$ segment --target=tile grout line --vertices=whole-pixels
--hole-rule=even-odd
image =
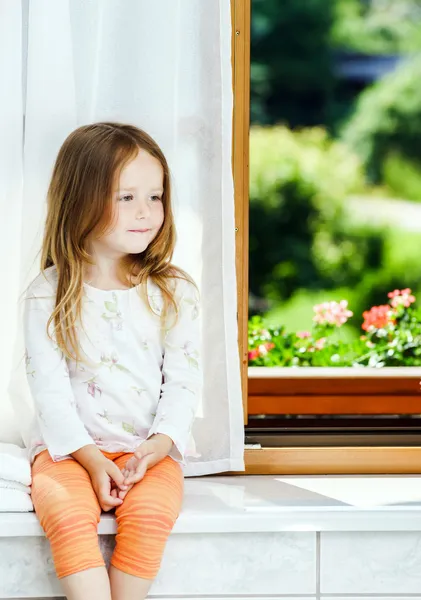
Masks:
[[[321,575],[320,571],[321,561],[321,532],[316,532],[316,600],[321,600]]]
[[[358,592],[354,593],[329,593],[323,594],[320,598],[320,600],[330,600],[334,599],[345,600],[409,600],[420,599],[421,597],[419,593],[408,593],[403,595],[399,593],[372,593],[368,592],[361,593]]]

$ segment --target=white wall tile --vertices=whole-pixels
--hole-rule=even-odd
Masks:
[[[200,596],[204,594],[217,596],[238,595],[261,595],[316,594],[316,538],[314,533],[297,533],[184,534],[172,536],[168,543],[160,572],[150,594],[171,597],[178,595]],[[55,576],[54,568],[47,540],[41,537],[0,538],[0,598],[41,597],[60,596],[60,585]],[[114,545],[114,536],[100,536],[101,548],[108,562]]]
[[[417,532],[322,532],[321,537],[321,592],[333,594],[370,594],[414,594],[421,593],[421,533]]]
[[[314,533],[241,533],[239,534],[211,534],[181,535],[173,536],[168,543],[162,566],[162,570],[152,589],[151,594],[171,596],[179,594],[194,595],[216,595],[245,594],[249,595],[274,594],[316,594],[316,539]],[[190,565],[187,571],[179,567],[184,564]]]
[[[180,534],[170,537],[164,556],[160,572],[151,589],[150,595],[169,596],[178,595],[207,595],[224,596],[228,594],[316,594],[316,535],[312,533],[254,533],[204,534]],[[102,550],[108,562],[114,545],[113,536],[102,536]],[[188,569],[183,569],[182,565],[188,565]]]
[[[17,537],[15,538],[0,538],[0,599],[27,597],[33,597],[38,598],[60,596],[61,592],[60,584],[56,578],[54,567],[47,539],[40,537],[31,537],[25,538]]]

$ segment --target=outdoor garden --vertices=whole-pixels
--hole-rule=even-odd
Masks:
[[[421,366],[421,0],[252,0],[250,175],[250,239],[249,364],[255,366]]]

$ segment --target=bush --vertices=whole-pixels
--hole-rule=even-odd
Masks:
[[[280,322],[288,324],[289,329],[308,329],[311,324],[312,307],[316,304],[322,303],[326,297],[331,300],[339,302],[341,298],[347,298],[353,309],[354,316],[350,318],[346,325],[338,330],[338,334],[344,341],[360,336],[362,318],[361,316],[366,307],[384,303],[384,290],[397,288],[402,285],[412,288],[417,296],[421,295],[421,264],[419,258],[421,246],[421,233],[396,230],[389,230],[383,248],[381,259],[381,267],[375,268],[367,268],[360,274],[360,278],[356,285],[350,287],[346,286],[334,289],[323,289],[317,290],[297,289],[289,300],[278,303],[272,309],[265,313],[265,318],[269,324],[273,325]]]
[[[399,198],[403,198],[418,202],[421,201],[421,172],[420,165],[408,159],[403,158],[397,152],[389,152],[386,156],[382,168],[382,179],[388,190],[391,194]]]
[[[344,209],[347,195],[363,190],[364,178],[359,160],[341,143],[332,140],[322,128],[315,128],[294,132],[280,126],[272,128],[252,128],[250,147],[250,288],[253,296],[267,298],[274,303],[290,298],[297,289],[305,288],[314,290],[357,285],[364,269],[375,269],[381,266],[385,240],[382,232],[373,228],[357,226],[349,222]]]
[[[421,267],[419,256],[421,249],[421,233],[397,230],[390,230],[385,242],[381,268],[368,270],[361,274],[361,281],[354,287],[357,298],[354,305],[355,311],[361,314],[365,307],[383,303],[385,289],[395,289],[402,285],[412,288],[418,295],[421,291]]]
[[[377,183],[382,181],[384,173],[385,164],[390,156],[398,156],[401,162],[407,160],[417,168],[421,168],[421,158],[419,150],[421,135],[421,57],[417,56],[404,64],[395,71],[385,77],[360,95],[354,115],[343,130],[343,139],[357,152],[366,168],[371,181]]]

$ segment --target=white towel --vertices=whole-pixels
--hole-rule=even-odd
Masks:
[[[28,457],[27,450],[13,444],[4,443],[0,443],[0,478],[6,480],[20,483],[25,486],[31,486],[31,469]]]
[[[20,483],[15,481],[12,481],[0,478],[0,490],[3,489],[12,489],[25,493],[30,494],[31,492],[31,488]]]
[[[12,489],[0,488],[0,512],[31,512],[34,510],[31,498],[29,494],[16,490]]]

